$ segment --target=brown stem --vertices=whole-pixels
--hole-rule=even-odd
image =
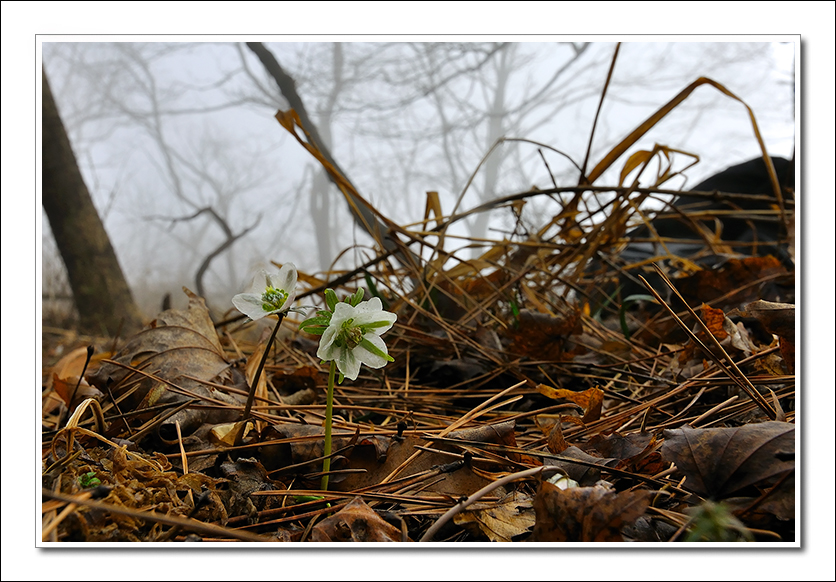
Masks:
[[[250,416],[251,410],[259,380],[263,370],[272,345],[278,330],[284,317],[284,313],[280,313],[278,316],[278,320],[268,341],[252,383],[242,417],[242,421],[246,421]]]

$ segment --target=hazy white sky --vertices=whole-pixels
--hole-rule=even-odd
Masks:
[[[325,268],[345,247],[369,241],[350,220],[345,202],[333,187],[329,196],[336,218],[335,242],[324,265],[314,252],[317,229],[309,214],[310,176],[316,164],[272,117],[282,100],[249,49],[232,43],[182,44],[173,53],[162,43],[113,46],[94,37],[45,38],[43,61],[83,173],[135,295],[146,310],[155,310],[164,292],[172,292],[176,303],[185,301],[178,291],[182,285],[193,287],[194,275],[203,258],[223,240],[221,230],[203,218],[187,223],[162,219],[192,215],[198,207],[212,205],[237,233],[262,219],[254,230],[213,263],[206,280],[209,302],[218,306],[250,277],[256,266],[291,261],[310,274]],[[406,63],[415,53],[405,45],[349,43],[343,49],[349,76],[356,69],[361,74],[340,93],[332,128],[332,151],[361,193],[390,219],[402,225],[422,220],[427,190],[439,191],[443,211],[450,212],[461,195],[460,211],[485,202],[483,168],[462,197],[462,187],[488,151],[487,118],[457,135],[451,145],[440,136],[439,113],[431,99],[418,99],[406,107],[380,111],[373,109],[397,99],[391,87],[369,78],[376,69],[365,65],[377,59],[390,77],[415,75]],[[670,42],[629,38],[623,43],[594,138],[590,169],[611,147],[697,77],[706,76],[726,86],[753,108],[770,154],[791,157],[794,143],[791,38],[703,38]],[[548,92],[551,97],[535,108],[524,105],[566,63],[571,51],[561,37],[529,39],[506,52],[517,66],[510,70],[504,96],[501,136],[532,140],[563,152],[582,164],[602,86],[616,43],[596,39]],[[629,151],[664,145],[698,155],[701,163],[667,187],[686,187],[728,166],[761,154],[744,106],[707,86],[699,88]],[[267,43],[287,72],[296,78],[299,91],[315,121],[331,83],[330,44],[278,43]],[[515,142],[503,145],[492,157],[504,156],[493,186],[494,198],[552,184],[534,145]],[[493,65],[486,67],[484,79],[455,81],[441,97],[447,123],[486,113],[495,102]],[[162,110],[160,130],[174,157],[178,178],[174,182],[158,144],[148,136],[154,108]],[[576,183],[578,175],[566,159],[545,150],[559,186]],[[250,80],[240,73],[242,58],[271,95],[260,95]],[[595,183],[616,184],[626,155]],[[545,199],[528,206],[534,217],[557,212]],[[263,104],[245,103],[206,112],[201,109],[243,98],[267,100]],[[338,266],[348,269],[366,260],[362,254],[346,253]],[[460,222],[449,234],[469,235],[468,223]],[[495,214],[491,228],[509,228]],[[682,169],[691,160],[681,157],[674,167]],[[410,97],[417,90],[404,85],[403,96]],[[492,230],[475,236],[499,236]],[[373,108],[353,114],[351,108]],[[777,40],[791,41],[783,49]]]

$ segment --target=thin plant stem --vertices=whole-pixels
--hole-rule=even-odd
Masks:
[[[259,380],[278,330],[284,317],[284,313],[280,313],[278,316],[278,320],[268,341],[252,383],[242,417],[242,421],[248,420],[250,416],[251,410]]]
[[[331,460],[330,458],[332,447],[331,437],[332,430],[333,399],[336,368],[336,361],[331,360],[328,381],[326,408],[325,427],[325,442],[323,466],[323,475],[321,479],[321,490],[327,491],[329,479],[330,464]]]

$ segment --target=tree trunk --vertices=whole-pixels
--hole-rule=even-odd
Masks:
[[[106,232],[81,175],[70,142],[54,101],[44,69],[43,74],[43,171],[42,175],[43,189],[42,203],[68,274],[82,330],[92,334],[112,335],[120,331],[132,331],[142,326],[142,316],[132,296]]]

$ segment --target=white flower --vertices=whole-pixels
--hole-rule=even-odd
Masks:
[[[395,361],[388,354],[387,348],[380,336],[392,327],[397,318],[395,314],[383,310],[381,300],[375,297],[370,300],[359,303],[356,307],[344,302],[336,304],[328,326],[322,335],[317,355],[321,359],[326,361],[331,360],[335,361],[341,374],[355,381],[359,373],[360,365],[364,364],[371,368],[380,368],[390,361]]]
[[[238,294],[233,297],[232,302],[237,309],[254,321],[269,315],[286,311],[290,308],[296,297],[297,272],[294,263],[285,263],[278,273],[269,273],[263,269],[256,274],[249,292]]]

